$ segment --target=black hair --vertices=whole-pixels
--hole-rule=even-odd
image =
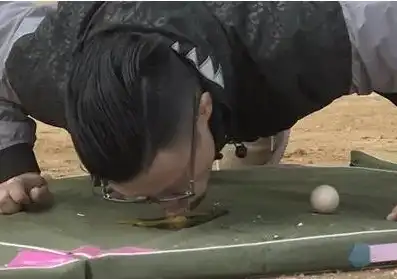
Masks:
[[[122,32],[102,32],[86,41],[84,46],[76,58],[69,81],[66,104],[66,114],[68,129],[77,153],[85,167],[92,175],[116,182],[125,182],[148,168],[152,163],[158,151],[171,146],[174,141],[190,133],[194,100],[200,88],[196,72],[188,65],[168,46],[153,36],[139,36]]]

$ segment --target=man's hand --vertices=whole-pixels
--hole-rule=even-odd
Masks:
[[[52,200],[52,195],[49,190],[46,179],[36,173],[26,173],[12,178],[7,181],[0,184],[0,214],[13,214],[23,210],[27,210],[42,206],[47,206],[51,204]]]
[[[392,221],[397,221],[397,206],[395,206],[391,212],[386,218],[387,220]]]

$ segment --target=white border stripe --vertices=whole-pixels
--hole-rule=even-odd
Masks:
[[[296,238],[275,240],[249,243],[226,245],[192,248],[183,249],[165,250],[152,251],[132,253],[105,253],[92,258],[101,258],[111,256],[129,256],[152,255],[179,253],[190,252],[207,251],[223,249],[253,247],[265,245],[288,243],[296,242],[301,241],[312,241],[324,239],[329,238],[340,238],[352,236],[359,236],[377,234],[382,234],[397,233],[397,229],[389,229],[385,230],[360,231],[347,233],[330,234],[314,236],[300,237]],[[60,255],[65,255],[70,256],[71,254],[55,250],[39,247],[20,244],[4,242],[0,242],[0,246],[10,247],[21,248],[40,251],[54,253]],[[0,268],[0,270],[9,270],[9,268]],[[56,267],[64,265],[65,264],[61,264]],[[37,269],[32,267],[25,267],[28,268],[32,268]]]
[[[397,233],[397,229],[388,229],[386,230],[360,231],[347,233],[331,234],[314,236],[300,237],[296,238],[275,240],[260,242],[248,243],[228,245],[212,246],[206,247],[193,248],[173,250],[169,250],[153,251],[136,253],[129,255],[148,255],[163,254],[174,253],[191,252],[204,251],[224,249],[237,248],[252,247],[266,245],[276,244],[289,243],[301,241],[312,241],[324,239],[329,238],[340,238],[352,236],[380,234]],[[116,253],[106,253],[96,257],[99,258],[110,256],[125,256],[128,254]]]

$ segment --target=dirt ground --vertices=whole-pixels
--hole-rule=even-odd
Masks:
[[[290,142],[283,162],[290,163],[321,164],[347,163],[349,159],[349,151],[353,149],[370,151],[376,149],[381,149],[397,150],[397,108],[392,104],[378,95],[368,96],[348,96],[336,101],[328,107],[300,121],[293,129]],[[74,151],[70,139],[65,131],[39,123],[36,148],[36,153],[40,164],[44,172],[56,177],[63,177],[82,173],[78,159]],[[305,276],[306,279],[323,278],[347,279],[364,278],[384,279],[389,278],[397,278],[397,271],[388,270],[386,271],[374,270],[365,272],[351,273],[330,274],[315,276]],[[282,277],[285,278],[303,278],[299,277]]]

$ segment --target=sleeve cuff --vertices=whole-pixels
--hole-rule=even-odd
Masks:
[[[28,172],[36,172],[41,173],[38,165],[33,151],[32,146],[26,143],[21,144],[17,144],[3,150],[0,150],[0,183],[5,181],[15,176]]]

